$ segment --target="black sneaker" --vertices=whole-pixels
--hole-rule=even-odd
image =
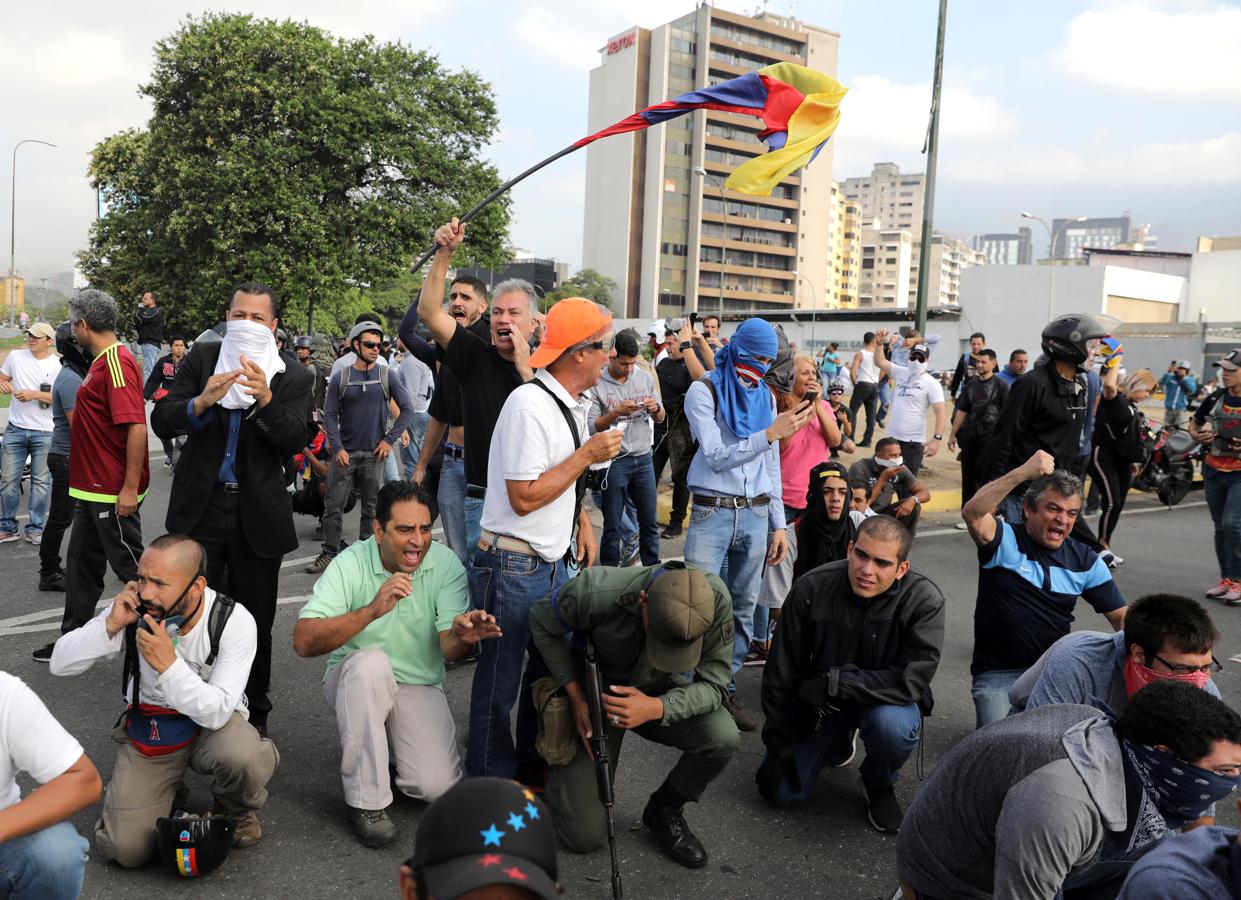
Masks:
[[[743,732],[752,732],[758,728],[759,722],[745,710],[736,694],[732,692],[723,703],[724,709],[733,717],[738,729]]]
[[[856,755],[858,732],[852,729],[848,732],[849,738],[847,749],[843,748],[840,755],[834,759],[829,760],[826,764],[829,767],[846,767],[852,762]]]
[[[66,574],[63,569],[59,569],[51,574],[41,574],[39,579],[38,590],[42,592],[66,592]]]
[[[49,663],[55,646],[55,642],[53,642],[32,652],[32,657],[36,662]]]
[[[891,834],[897,833],[903,819],[903,812],[896,798],[893,786],[876,787],[868,785],[862,780],[862,790],[868,806],[868,818],[872,826],[880,832]]]
[[[682,523],[678,522],[670,522],[661,533],[661,538],[670,539],[678,537],[683,533]]]

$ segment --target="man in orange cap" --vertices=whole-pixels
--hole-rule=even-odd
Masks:
[[[596,385],[613,344],[612,317],[589,299],[569,298],[558,302],[547,314],[544,339],[529,361],[535,377],[509,394],[492,433],[480,539],[469,574],[473,605],[494,615],[504,637],[484,644],[473,682],[466,770],[471,775],[497,775],[541,784],[542,767],[534,747],[537,722],[529,684],[547,671],[540,658],[533,654],[518,692],[523,657],[530,640],[529,607],[568,580],[571,570],[591,566],[597,551],[592,525],[582,506],[588,467],[609,462],[619,451],[623,432],[614,428],[586,438],[589,401],[584,394]],[[514,701],[518,701],[517,744],[509,734],[509,716]]]

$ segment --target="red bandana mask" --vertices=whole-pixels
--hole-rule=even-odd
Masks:
[[[1142,688],[1153,682],[1161,680],[1172,680],[1189,684],[1202,690],[1210,679],[1210,672],[1175,673],[1171,672],[1159,672],[1137,662],[1131,653],[1127,658],[1123,672],[1127,696],[1131,696]]]

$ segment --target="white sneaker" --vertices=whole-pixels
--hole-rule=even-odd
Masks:
[[[1206,591],[1204,597],[1211,599],[1220,599],[1223,595],[1229,591],[1230,583],[1228,579],[1222,579],[1218,585]]]
[[[955,524],[954,527],[955,530],[962,531],[968,530],[968,525],[963,521]]]

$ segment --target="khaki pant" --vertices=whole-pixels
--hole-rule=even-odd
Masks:
[[[156,819],[168,815],[186,767],[198,773],[212,777],[216,811],[229,814],[261,810],[268,797],[266,787],[280,760],[275,744],[260,735],[240,713],[235,712],[223,727],[213,731],[204,729],[190,746],[161,757],[146,757],[133,748],[121,725],[112,734],[120,745],[112,777],[104,797],[102,815],[95,829],[95,846],[100,854],[128,868],[143,865],[156,852]]]
[[[452,716],[444,692],[436,686],[397,684],[387,654],[379,648],[366,648],[352,652],[330,671],[324,683],[324,697],[336,716],[342,752],[341,773],[345,802],[354,809],[383,810],[392,803],[389,769],[390,760],[396,763],[396,786],[405,795],[431,803],[461,779],[461,769]]]

